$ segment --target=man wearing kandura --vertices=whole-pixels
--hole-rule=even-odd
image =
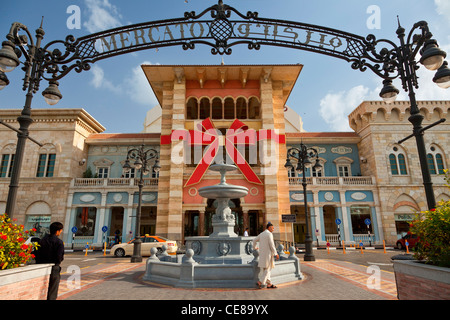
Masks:
[[[257,283],[259,290],[267,285],[267,288],[278,288],[272,284],[270,279],[271,271],[274,267],[274,260],[279,258],[278,254],[276,250],[273,238],[273,234],[274,227],[272,223],[268,222],[266,230],[259,234],[253,241],[253,248],[257,249],[256,244],[259,241],[259,259],[258,266],[260,270]]]

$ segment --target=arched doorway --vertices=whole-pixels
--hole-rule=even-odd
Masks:
[[[51,221],[51,209],[49,205],[45,202],[41,201],[37,201],[32,204],[27,208],[26,213],[26,219],[24,227],[24,230],[28,230],[34,228],[37,230],[35,234],[38,237],[42,238],[45,234],[50,233],[49,228]]]

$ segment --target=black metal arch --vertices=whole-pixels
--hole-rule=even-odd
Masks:
[[[248,11],[245,15],[219,0],[219,3],[208,8],[199,14],[193,12],[185,12],[184,17],[180,18],[155,21],[125,26],[104,31],[81,37],[77,39],[70,35],[64,40],[51,41],[42,49],[45,57],[40,68],[52,76],[42,76],[48,80],[58,80],[73,69],[77,72],[90,69],[90,63],[115,56],[137,51],[170,46],[181,46],[185,50],[194,49],[197,44],[210,45],[212,54],[231,54],[233,46],[244,44],[250,49],[259,50],[262,45],[277,46],[309,51],[327,55],[352,63],[352,68],[364,71],[368,68],[382,77],[394,79],[399,75],[392,64],[396,54],[396,45],[388,40],[377,41],[373,35],[365,37],[325,27],[291,21],[262,18],[255,12]],[[380,42],[386,42],[392,49],[383,48],[378,54],[374,47]],[[212,19],[204,19],[209,12]],[[62,45],[63,49],[57,49]]]

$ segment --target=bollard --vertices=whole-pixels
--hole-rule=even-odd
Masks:
[[[407,242],[405,242],[406,248],[406,253],[409,254],[409,243]]]
[[[86,251],[85,250],[85,255],[86,257],[88,253],[88,249],[89,247],[88,242],[87,242],[85,247]]]
[[[330,254],[330,249],[329,249],[331,244],[327,241],[327,253]]]
[[[103,255],[106,256],[106,241],[104,244],[104,251]]]
[[[386,253],[385,240],[383,240],[383,247],[384,251],[382,252]]]
[[[343,248],[343,254],[346,254],[345,248],[345,244],[343,240],[342,242]]]
[[[363,250],[363,246],[360,244],[361,255],[362,254],[364,254]]]

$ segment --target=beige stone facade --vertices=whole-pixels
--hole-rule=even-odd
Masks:
[[[146,66],[142,67],[161,105],[161,136],[170,135],[173,130],[191,130],[195,127],[194,119],[187,119],[186,103],[188,98],[193,97],[198,99],[219,97],[222,101],[228,97],[235,99],[253,94],[260,100],[260,114],[256,119],[241,118],[249,127],[256,130],[265,129],[274,130],[281,135],[285,135],[285,126],[284,107],[288,96],[302,68],[302,65],[278,66]],[[161,169],[159,178],[158,203],[158,213],[156,233],[179,240],[183,230],[186,210],[201,209],[199,220],[204,221],[203,211],[206,204],[206,199],[199,205],[188,204],[183,206],[187,201],[182,197],[186,176],[192,173],[192,169],[183,164],[172,161],[172,151],[179,142],[173,141],[169,144],[161,146]],[[246,205],[245,220],[249,209],[263,211],[262,221],[272,221],[276,226],[277,232],[285,232],[284,227],[279,224],[280,214],[288,214],[290,210],[288,194],[289,187],[284,165],[286,151],[285,144],[276,144],[266,143],[264,146],[266,154],[273,155],[272,159],[265,164],[253,167],[264,182],[265,203]],[[216,128],[228,128],[235,118],[227,120],[224,115],[214,121]],[[242,174],[237,174],[235,178],[243,179]]]
[[[182,243],[186,236],[209,234],[214,201],[200,198],[198,188],[220,182],[217,174],[207,170],[196,183],[189,185],[188,181],[193,176],[211,141],[195,147],[190,140],[174,138],[172,132],[200,132],[199,126],[208,118],[217,130],[219,145],[217,152],[231,151],[224,147],[227,131],[236,121],[245,124],[247,132],[255,132],[260,139],[253,144],[248,141],[235,147],[245,158],[261,183],[253,182],[240,170],[227,174],[227,182],[247,186],[250,194],[242,199],[234,199],[232,204],[237,220],[236,232],[241,235],[247,226],[254,236],[270,221],[275,225],[275,240],[304,243],[306,221],[303,200],[306,195],[314,244],[325,245],[328,241],[335,245],[342,239],[347,243],[372,242],[393,245],[404,231],[414,212],[427,209],[414,137],[399,145],[397,141],[412,133],[407,102],[396,102],[389,105],[379,101],[365,101],[349,115],[349,123],[354,132],[304,132],[300,117],[285,105],[291,91],[302,70],[302,65],[212,66],[143,66],[143,70],[160,105],[150,111],[141,134],[104,134],[104,128],[83,109],[35,109],[32,115],[34,122],[30,128],[30,136],[45,145],[41,148],[27,140],[16,209],[18,222],[29,226],[43,216],[45,221],[62,221],[66,226],[63,238],[68,246],[72,243],[72,227],[78,227],[75,236],[76,244],[101,245],[105,236],[111,239],[118,230],[122,242],[133,236],[138,199],[137,173],[126,175],[121,170],[128,151],[142,144],[159,152],[161,171],[145,177],[141,232],[164,236]],[[436,170],[432,177],[436,199],[449,200],[450,194],[438,172],[441,168],[449,169],[450,101],[421,101],[418,105],[425,117],[424,126],[444,117],[446,122],[426,131],[425,142]],[[287,148],[299,146],[300,142],[317,149],[324,169],[320,172],[307,171],[307,195],[304,194],[299,173],[287,173],[285,166]],[[0,178],[0,210],[5,208],[9,183],[7,172],[10,158],[2,156],[14,154],[17,141],[16,133],[0,125],[0,148],[5,175]],[[36,177],[40,154],[56,154],[52,177]],[[15,127],[21,110],[0,110],[0,118]],[[296,223],[282,223],[282,215],[295,214]],[[263,132],[273,132],[280,140],[264,137]],[[91,170],[92,176],[82,178],[87,169]],[[392,167],[391,157],[395,157],[397,169]],[[370,229],[363,222],[370,219]],[[101,230],[105,226],[109,229],[106,233]],[[201,156],[195,159],[198,150]]]
[[[81,159],[87,159],[88,151],[85,141],[90,134],[104,132],[104,127],[82,109],[36,109],[31,111],[34,122],[30,127],[29,136],[41,143],[43,148],[28,139],[26,143],[24,158],[18,192],[14,218],[27,227],[31,227],[31,221],[35,221],[29,217],[47,216],[48,220],[65,222],[66,208],[68,198],[68,191],[70,183],[74,177],[80,176],[85,169],[80,164]],[[14,154],[18,134],[5,126],[0,126],[0,149],[2,160],[4,156]],[[40,154],[56,154],[52,176],[37,177],[38,163]],[[9,186],[9,172],[11,168],[11,158],[8,163],[2,163],[4,171],[0,181],[0,210],[5,210]],[[18,128],[17,118],[20,114],[20,110],[16,109],[1,110],[0,117],[5,123]]]
[[[399,216],[428,209],[422,182],[422,177],[415,139],[411,138],[401,144],[396,143],[412,133],[412,124],[408,121],[409,115],[409,102],[400,101],[389,104],[378,101],[366,101],[357,107],[349,116],[350,125],[361,139],[358,145],[360,156],[366,160],[361,164],[364,175],[370,175],[375,177],[380,199],[383,229],[385,233],[386,241],[392,243],[397,239],[396,221],[400,221]],[[450,101],[419,101],[418,106],[424,116],[423,127],[443,118],[445,122],[425,131],[424,136],[427,153],[438,153],[443,156],[443,168],[449,168],[450,132]],[[450,195],[442,176],[436,173],[431,175],[436,200],[448,200]],[[406,174],[393,175],[390,166],[389,155],[393,153],[401,153],[405,155],[406,165]]]

